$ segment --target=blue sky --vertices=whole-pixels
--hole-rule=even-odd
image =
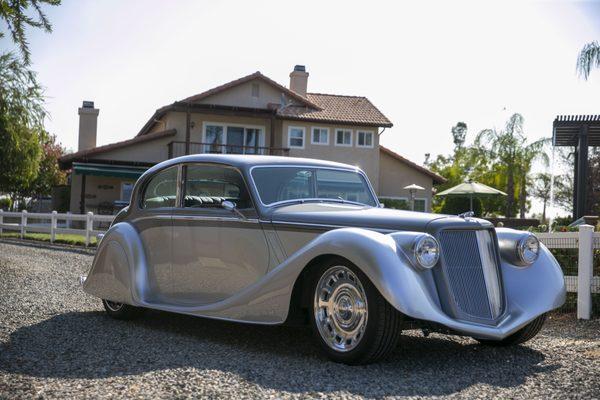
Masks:
[[[433,155],[451,151],[450,127],[458,121],[468,122],[470,137],[485,127],[500,127],[512,111],[524,114],[526,131],[532,139],[551,135],[552,119],[559,113],[600,113],[600,70],[586,83],[575,75],[576,54],[587,41],[600,40],[600,2],[495,2],[233,1],[116,1],[64,0],[62,6],[46,9],[55,32],[29,31],[34,68],[45,88],[51,117],[46,126],[70,149],[77,148],[77,109],[83,100],[93,100],[100,109],[98,145],[132,138],[156,108],[258,70],[286,86],[294,64],[305,64],[310,74],[308,91],[366,96],[396,124],[382,135],[383,144],[421,164],[427,151]],[[12,47],[6,39],[1,44],[4,50]]]

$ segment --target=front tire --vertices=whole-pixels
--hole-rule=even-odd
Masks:
[[[517,345],[528,341],[535,337],[539,333],[543,326],[546,319],[546,314],[542,314],[524,327],[518,331],[511,335],[501,340],[493,340],[477,339],[480,343],[491,346],[495,346],[499,347],[506,346]]]
[[[130,320],[139,317],[143,313],[143,309],[122,303],[105,300],[103,298],[102,302],[106,312],[110,317],[121,320]]]
[[[311,299],[312,303],[311,322],[313,333],[321,348],[332,361],[353,365],[371,363],[385,356],[396,347],[401,333],[402,314],[392,307],[382,296],[366,276],[353,264],[342,258],[334,258],[315,269],[311,281],[312,295]]]

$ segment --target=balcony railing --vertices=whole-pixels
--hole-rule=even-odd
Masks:
[[[208,143],[190,142],[189,154],[203,154],[207,153],[212,154],[239,154],[262,155],[268,155],[289,156],[289,148],[264,147],[258,146],[249,146],[231,145]],[[186,142],[180,141],[173,141],[168,144],[168,157],[171,158],[182,156],[186,154]]]

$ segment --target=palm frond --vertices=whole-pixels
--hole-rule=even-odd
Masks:
[[[600,68],[600,44],[596,40],[585,45],[579,54],[576,68],[579,76],[587,80],[591,72],[592,68]]]

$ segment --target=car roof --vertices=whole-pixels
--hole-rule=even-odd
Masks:
[[[359,167],[341,163],[307,158],[276,156],[248,155],[220,154],[196,154],[179,157],[169,160],[173,164],[185,162],[206,162],[227,164],[242,169],[247,169],[254,166],[267,165],[301,165],[319,167],[339,168],[356,170]]]

